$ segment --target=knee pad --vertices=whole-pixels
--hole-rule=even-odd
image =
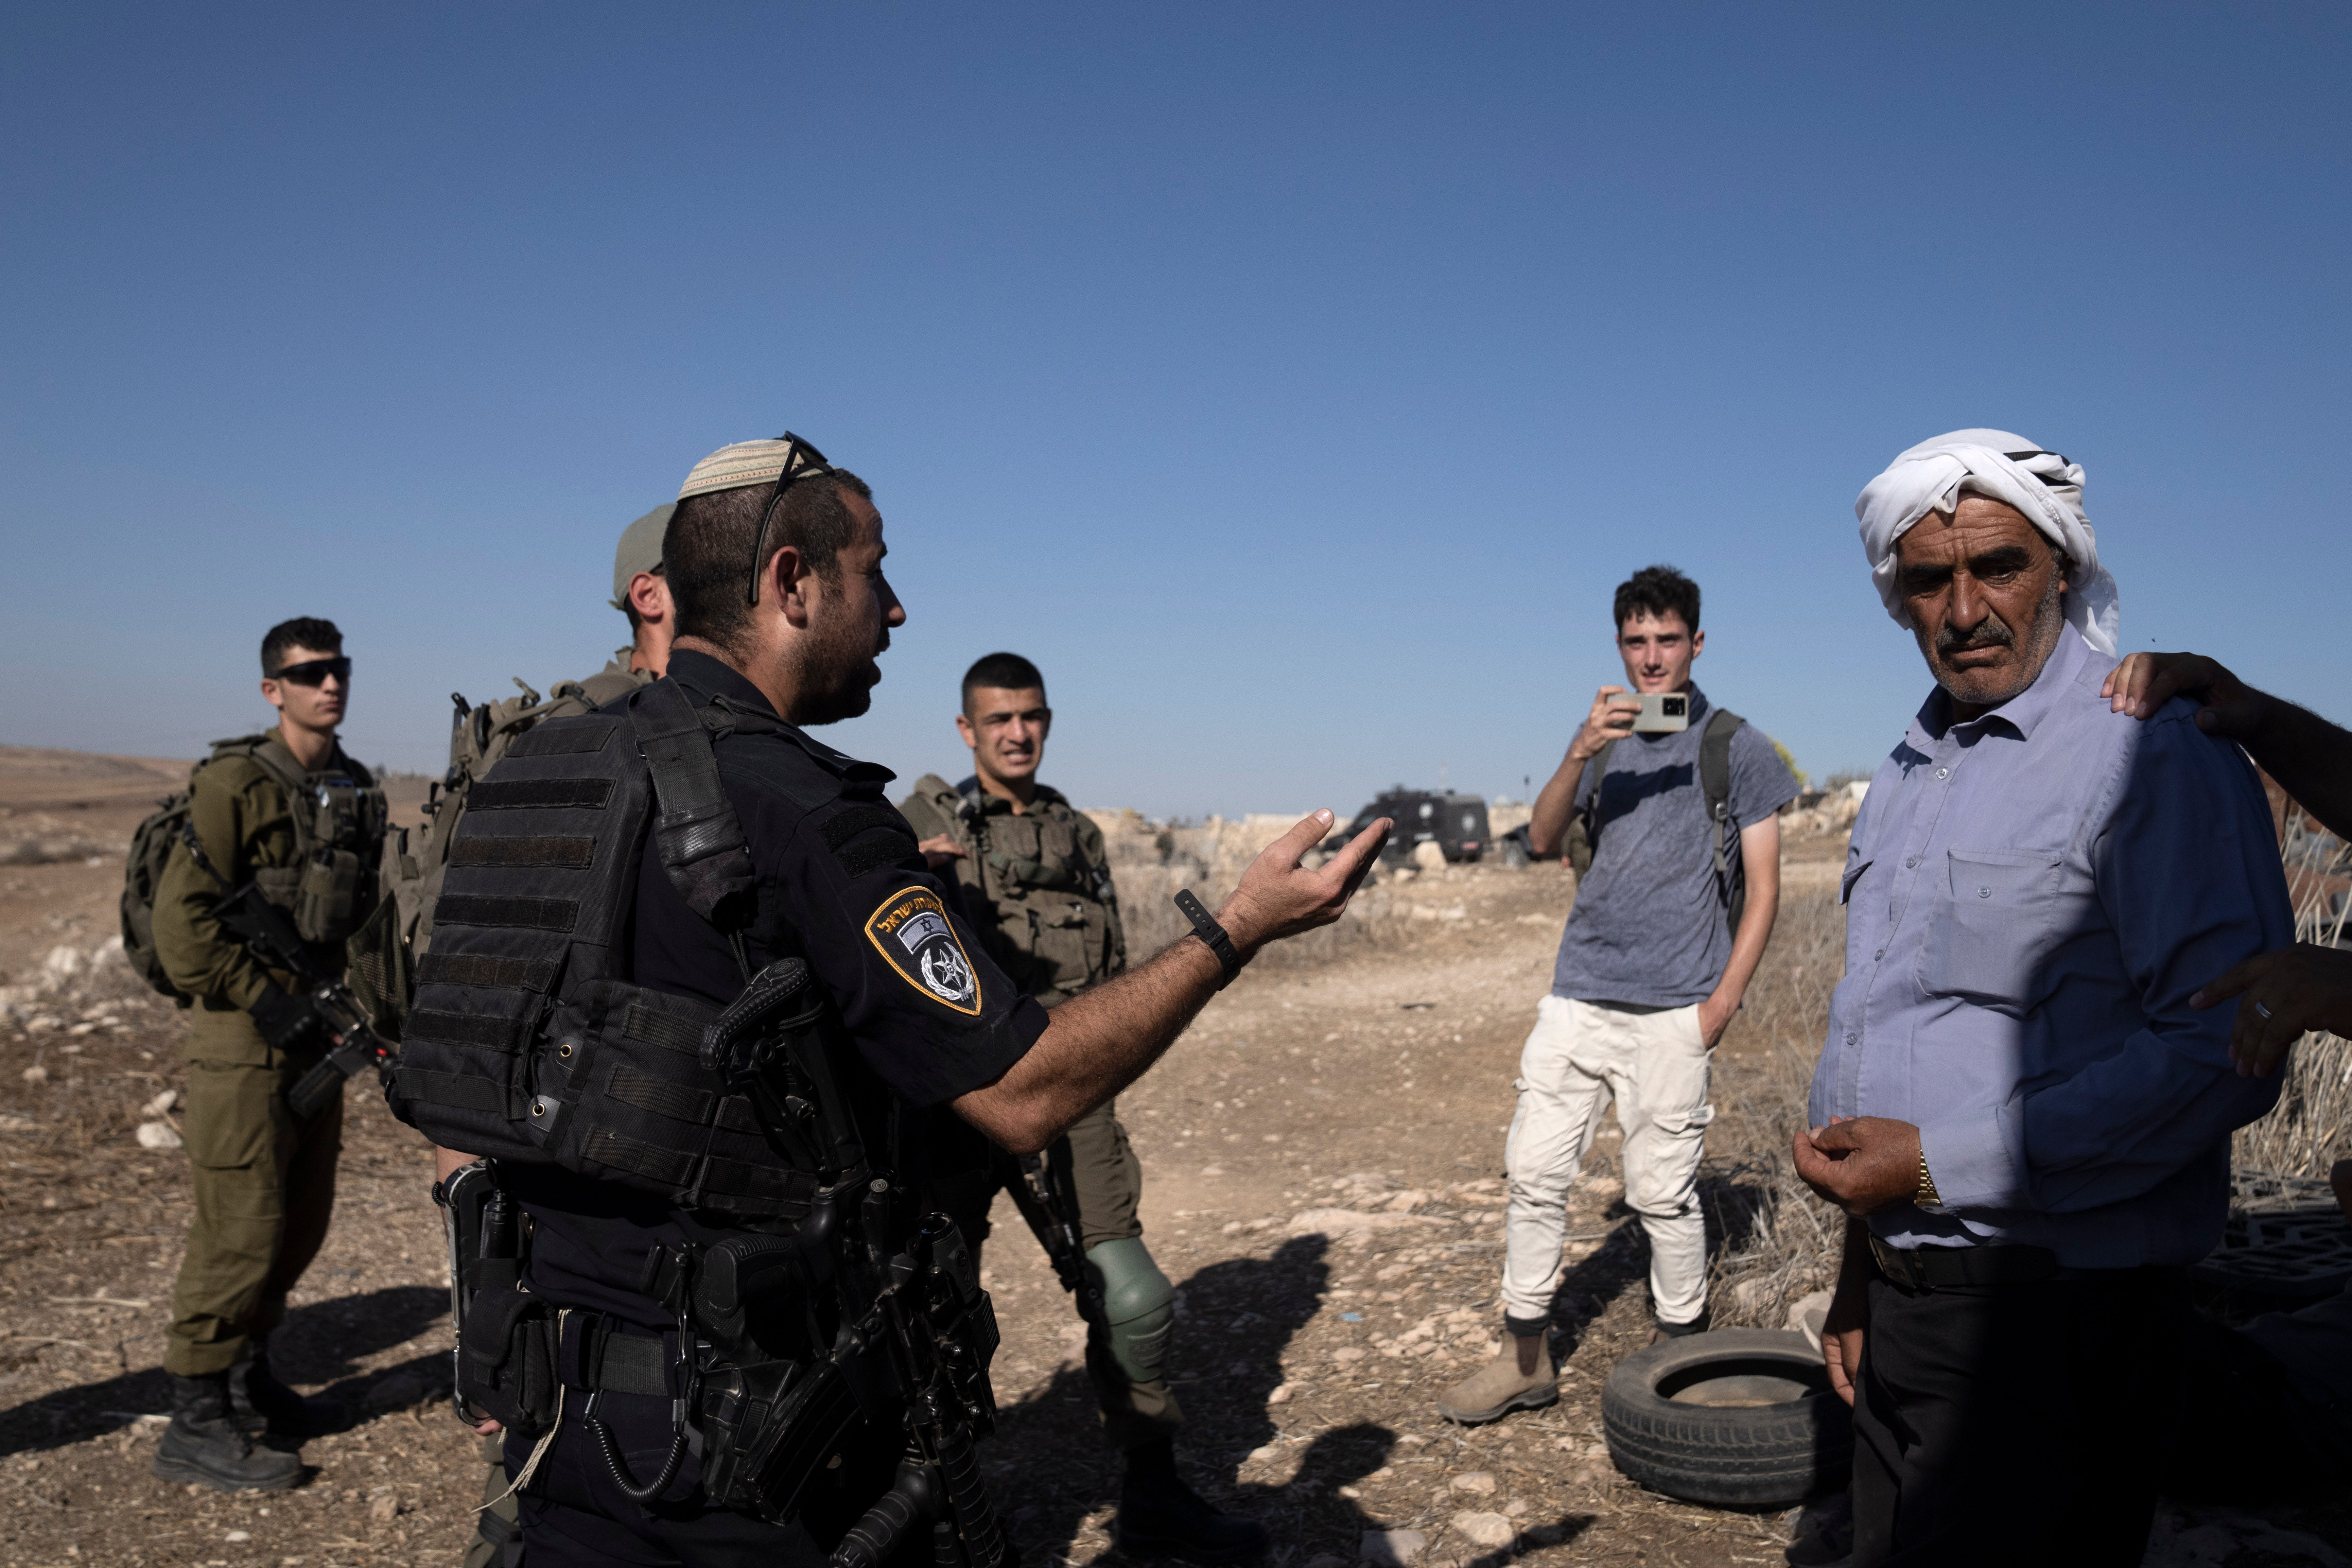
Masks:
[[[1102,1298],[1111,1352],[1123,1372],[1135,1383],[1150,1383],[1164,1378],[1167,1352],[1174,1320],[1172,1286],[1139,1237],[1102,1242],[1087,1251],[1085,1261],[1089,1279]]]

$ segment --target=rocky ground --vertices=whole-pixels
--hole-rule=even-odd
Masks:
[[[1279,1568],[1347,1568],[1372,1547],[1428,1567],[1609,1562],[1701,1565],[1779,1562],[1790,1518],[1675,1504],[1618,1478],[1601,1442],[1598,1394],[1609,1366],[1648,1339],[1644,1246],[1621,1203],[1612,1130],[1577,1194],[1560,1320],[1570,1357],[1559,1405],[1473,1431],[1440,1421],[1433,1397],[1494,1350],[1502,1151],[1516,1061],[1573,888],[1559,868],[1428,871],[1380,888],[1380,916],[1318,963],[1255,969],[1216,1000],[1165,1062],[1121,1101],[1147,1171],[1146,1236],[1181,1294],[1175,1368],[1189,1422],[1184,1461],[1200,1488],[1275,1529]],[[111,929],[121,841],[169,769],[127,777],[75,808],[63,768],[31,795],[0,756],[0,844],[66,842],[0,868],[0,983],[30,988],[0,1026],[0,1564],[351,1565],[454,1563],[482,1479],[476,1444],[447,1415],[446,1281],[426,1149],[370,1095],[352,1091],[337,1223],[277,1345],[283,1372],[367,1412],[354,1431],[309,1444],[310,1481],[298,1491],[242,1499],[161,1485],[147,1471],[164,1402],[162,1326],[188,1211],[184,1155],[140,1142],[142,1124],[171,1124],[180,1016],[104,967],[58,984],[42,967],[59,945],[88,955]],[[1078,1361],[1080,1326],[1017,1218],[1003,1208],[984,1263],[1006,1337],[995,1370],[1003,1418],[983,1458],[1029,1563],[1118,1562],[1105,1532],[1118,1487]],[[1736,1023],[1721,1054],[1708,1191],[1732,1250],[1762,1251],[1748,1220],[1769,1181],[1754,1154],[1784,1135],[1791,1039],[1834,972],[1833,836],[1795,841],[1790,914],[1765,969],[1779,1000]],[[2215,1518],[2174,1510],[2153,1563],[2338,1563],[2352,1529],[2339,1513]],[[1733,1305],[1725,1289],[1718,1309],[1774,1322],[1784,1293],[1811,1284],[1802,1247]]]

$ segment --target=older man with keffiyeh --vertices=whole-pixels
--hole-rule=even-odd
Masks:
[[[1864,490],[1856,507],[1872,574],[1890,615],[1915,637],[1937,685],[1872,783],[1843,872],[1848,956],[1794,1158],[1808,1183],[1852,1215],[1823,1351],[1834,1385],[1854,1405],[1855,1564],[2139,1563],[2175,1405],[2170,1381],[2186,1312],[2184,1270],[2219,1243],[2227,1205],[2229,1133],[2270,1108],[2276,1080],[2238,1077],[2228,1056],[2232,1008],[2192,1009],[2191,994],[2215,973],[2293,939],[2292,919],[2266,802],[2242,754],[2200,731],[2185,700],[2137,723],[2101,693],[2116,660],[2119,602],[2082,504],[2082,468],[2008,432],[1966,429],[1909,448]]]

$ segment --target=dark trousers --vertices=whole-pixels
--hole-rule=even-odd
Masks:
[[[2053,1568],[2138,1568],[2153,1518],[2158,1471],[2177,1426],[2179,1363],[2187,1316],[2186,1283],[2177,1270],[2145,1268],[2027,1284],[1912,1291],[1874,1279],[1854,1417],[1854,1568],[2053,1564]]]
[[[699,1501],[698,1462],[688,1455],[676,1481],[649,1509],[622,1494],[592,1433],[577,1415],[582,1391],[567,1388],[565,1416],[554,1443],[520,1500],[523,1561],[532,1568],[820,1568],[827,1557],[802,1524],[776,1525],[746,1513],[704,1506]],[[647,1483],[659,1473],[670,1439],[668,1401],[608,1394],[600,1411],[635,1480]],[[519,1471],[531,1447],[516,1437],[505,1447],[509,1472]]]
[[[2242,1505],[2328,1500],[2352,1484],[2352,1413],[2334,1402],[2326,1381],[2311,1376],[2306,1367],[2284,1365],[2248,1334],[2192,1313],[2183,1363],[2184,1402],[2179,1440],[2168,1458],[2162,1489],[2177,1499]]]

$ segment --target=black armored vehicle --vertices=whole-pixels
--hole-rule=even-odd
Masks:
[[[1486,804],[1482,796],[1409,789],[1401,784],[1373,800],[1326,842],[1335,849],[1372,821],[1386,816],[1396,825],[1383,848],[1381,859],[1394,867],[1410,864],[1415,847],[1423,842],[1436,842],[1447,862],[1475,862],[1491,850]]]

